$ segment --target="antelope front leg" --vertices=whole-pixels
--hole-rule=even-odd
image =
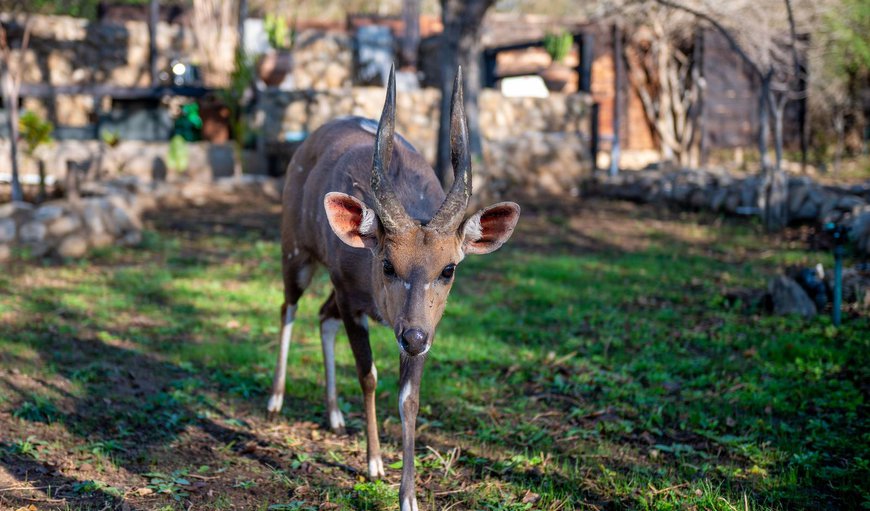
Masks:
[[[343,316],[346,331],[350,341],[356,364],[359,382],[363,391],[366,421],[368,473],[371,478],[375,479],[385,476],[380,449],[376,412],[376,401],[377,371],[373,360],[368,333],[368,322],[366,316],[348,317]]]
[[[419,391],[424,362],[423,356],[410,357],[401,352],[400,357],[400,377],[399,410],[402,426],[403,460],[399,497],[401,505],[401,511],[418,511],[418,507],[415,492],[415,473],[414,469],[415,451],[415,432],[416,422],[419,406]]]

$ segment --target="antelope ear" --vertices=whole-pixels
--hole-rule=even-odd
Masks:
[[[356,198],[340,192],[330,192],[325,195],[324,202],[325,211],[331,228],[341,241],[352,247],[374,249],[377,244],[377,223],[374,211],[365,206],[363,202]]]
[[[510,237],[519,218],[521,208],[514,202],[501,202],[483,209],[471,216],[465,221],[460,229],[463,240],[462,245],[464,254],[486,254],[494,251],[503,245]]]

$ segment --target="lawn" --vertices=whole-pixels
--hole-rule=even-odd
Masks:
[[[493,255],[468,257],[457,270],[457,281],[424,372],[416,463],[420,508],[461,510],[592,509],[857,509],[870,507],[870,318],[852,312],[838,329],[824,316],[811,320],[771,317],[752,304],[732,299],[765,287],[768,278],[788,264],[831,264],[829,254],[809,251],[793,236],[764,236],[753,223],[592,200],[571,208],[527,207],[514,240]],[[141,247],[103,250],[86,261],[57,265],[18,262],[0,276],[0,507],[15,509],[233,509],[290,510],[341,509],[396,510],[401,448],[397,404],[398,353],[388,328],[374,327],[371,334],[379,375],[378,411],[387,473],[385,482],[367,481],[361,396],[347,339],[339,334],[338,387],[350,434],[336,437],[325,428],[322,360],[316,317],[330,285],[322,272],[302,301],[292,349],[283,417],[270,423],[264,414],[277,347],[281,288],[276,205],[259,199],[195,209],[163,211],[152,220]]]

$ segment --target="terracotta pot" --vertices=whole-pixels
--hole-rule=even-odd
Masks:
[[[554,92],[563,92],[573,76],[574,71],[570,68],[560,63],[552,62],[548,68],[541,72],[539,74],[544,81],[549,91]]]
[[[293,67],[293,57],[291,52],[287,51],[276,51],[272,50],[260,56],[257,62],[257,73],[259,78],[268,86],[278,86],[283,82],[287,74],[291,72]]]
[[[230,139],[229,110],[226,106],[216,99],[207,97],[200,100],[200,116],[202,120],[202,139],[209,142],[216,143],[225,143]]]

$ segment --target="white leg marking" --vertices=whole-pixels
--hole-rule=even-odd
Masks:
[[[430,287],[430,283],[426,283],[424,286],[424,290],[428,290]]]
[[[361,327],[367,331],[369,331],[369,326],[368,317],[364,315],[360,316],[356,318],[356,323]]]
[[[341,324],[339,319],[331,318],[321,322],[321,337],[326,377],[327,405],[330,424],[330,428],[334,431],[339,429],[345,426],[344,420],[342,414],[337,406],[337,397],[335,367],[335,339]]]
[[[411,392],[411,383],[407,382],[400,392],[399,399],[399,410],[403,428],[404,428],[405,424],[404,409],[404,404],[406,400],[409,396]]]
[[[282,407],[283,403],[283,394],[272,394],[269,399],[267,408],[269,412],[276,413],[280,411]]]
[[[401,507],[401,511],[418,511],[418,507],[416,497],[407,497],[402,503]]]
[[[378,456],[368,460],[369,475],[371,478],[375,478],[384,477],[385,475],[383,462],[381,456]]]
[[[286,308],[284,323],[281,334],[281,340],[279,358],[273,382],[273,393],[269,400],[268,407],[269,412],[276,413],[280,411],[283,403],[284,384],[286,379],[287,360],[291,338],[293,325],[295,318],[297,306],[291,305]]]

